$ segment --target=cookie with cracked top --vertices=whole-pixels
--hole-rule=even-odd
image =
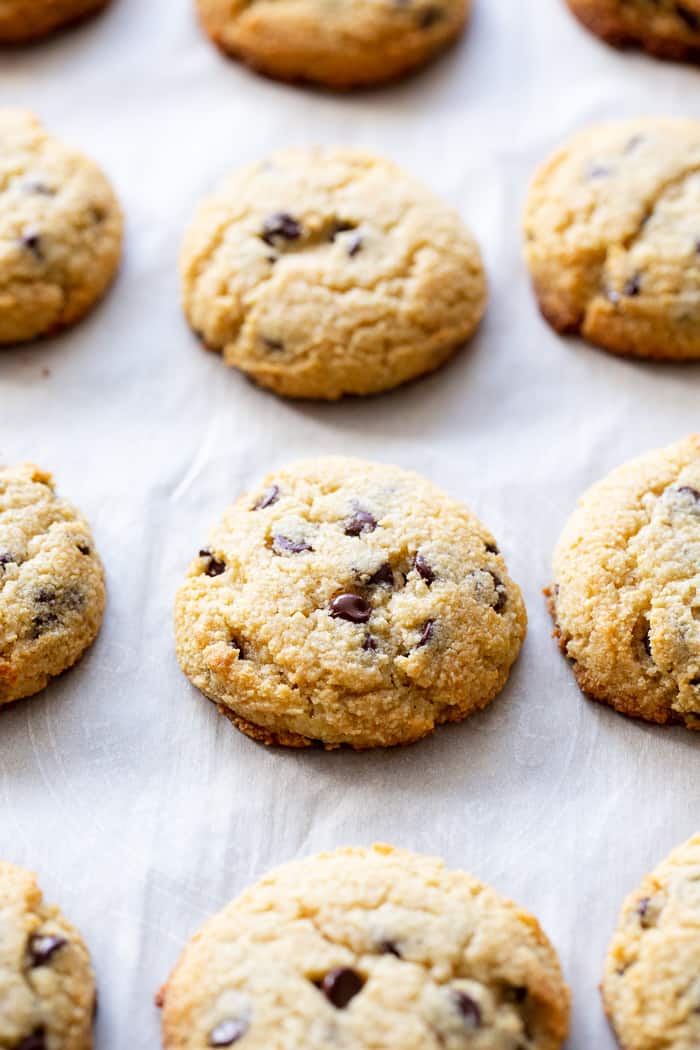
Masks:
[[[58,908],[47,905],[32,873],[0,860],[0,1046],[18,1050],[92,1050],[92,1026],[95,1009],[95,982],[88,951],[79,933],[65,918]]]
[[[700,0],[567,0],[569,8],[586,27],[606,42],[620,48],[639,47],[657,57],[675,60],[695,62],[700,61]]]
[[[371,848],[345,848],[287,864],[271,872],[208,921],[187,946],[160,995],[164,1050],[204,1050],[209,1047],[240,1046],[241,1050],[326,1050],[334,1046],[363,1050],[517,1050],[559,1050],[567,1034],[570,998],[556,953],[535,918],[470,875],[446,868],[440,860],[377,844]]]
[[[205,31],[222,51],[243,61],[260,72],[279,79],[310,82],[337,89],[363,87],[395,79],[425,64],[460,35],[469,17],[472,0],[347,0],[342,4],[329,4],[321,0],[196,0],[200,21]]]
[[[657,1050],[663,1046],[677,1050],[695,1050],[700,1044],[699,978],[700,954],[700,834],[696,834],[673,852],[647,876],[624,903],[615,933],[608,950],[601,989],[605,1008],[622,1050]]]
[[[0,44],[23,44],[45,36],[57,30],[87,18],[106,7],[109,0],[0,0]]]
[[[474,333],[486,306],[486,281],[478,246],[455,212],[394,164],[358,150],[326,148],[289,149],[235,174],[199,208],[187,233],[181,256],[182,302],[188,322],[207,347],[221,353],[226,364],[239,368],[261,385],[285,396],[330,399],[384,391],[439,367]]]
[[[44,688],[51,678],[71,667],[95,639],[101,624],[105,602],[104,572],[88,525],[75,509],[56,494],[51,475],[28,463],[13,467],[0,467],[0,706],[31,695]]]
[[[504,686],[525,634],[526,618],[522,597],[490,535],[471,512],[418,475],[391,466],[333,456],[295,463],[266,478],[257,490],[231,505],[192,565],[175,601],[176,649],[184,673],[240,730],[266,743],[304,747],[318,742],[331,749],[345,743],[357,749],[408,743],[427,735],[440,723],[457,721],[488,704]]]
[[[570,661],[579,684],[588,695],[630,715],[657,723],[678,722],[694,730],[700,730],[700,433],[622,465],[588,491],[564,529],[554,554],[554,585],[548,593],[560,646]]]
[[[30,112],[0,108],[0,332],[0,345],[17,343],[52,334],[80,320],[104,294],[116,274],[121,253],[122,219],[120,208],[108,180],[94,162],[50,136]]]
[[[617,354],[672,360],[700,360],[700,121],[655,118],[630,120],[590,128],[577,135],[538,170],[530,189],[525,212],[525,255],[541,311],[557,331],[580,333],[585,339]]]

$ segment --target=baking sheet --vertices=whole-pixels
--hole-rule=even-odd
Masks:
[[[656,112],[700,116],[698,72],[608,50],[581,30],[558,0],[476,0],[473,27],[462,43],[422,75],[389,89],[340,97],[266,81],[221,58],[198,33],[189,0],[116,0],[104,16],[77,31],[31,50],[0,55],[0,101],[36,109],[54,133],[90,152],[112,176],[128,217],[125,264],[113,294],[82,325],[59,339],[0,353],[0,460],[32,459],[55,472],[61,490],[89,517],[108,573],[109,603],[101,637],[79,666],[39,696],[3,712],[0,721],[0,856],[37,869],[46,892],[82,928],[94,955],[101,993],[96,1050],[153,1050],[160,1038],[152,997],[185,942],[206,917],[273,864],[324,848],[380,840],[439,855],[479,875],[538,915],[559,951],[574,994],[572,1049],[611,1050],[596,989],[605,949],[623,896],[646,870],[700,825],[699,738],[684,730],[643,727],[581,698],[569,669],[556,652],[542,596],[553,544],[580,491],[619,462],[699,428],[700,367],[655,366],[620,360],[554,335],[538,318],[520,258],[519,218],[527,180],[535,164],[580,125],[608,117]],[[266,751],[235,732],[180,674],[173,651],[170,606],[187,564],[224,507],[243,488],[288,459],[319,452],[345,453],[396,462],[422,472],[473,507],[495,533],[528,602],[530,633],[506,691],[487,711],[412,748],[368,754]],[[458,206],[483,244],[491,282],[489,315],[473,345],[439,373],[387,396],[332,405],[287,403],[259,390],[195,345],[179,314],[176,260],[182,230],[199,198],[228,170],[280,146],[312,141],[359,144],[394,157]]]

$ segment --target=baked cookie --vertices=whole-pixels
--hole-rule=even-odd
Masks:
[[[31,113],[0,108],[0,344],[16,343],[54,332],[80,319],[104,293],[116,273],[120,257],[122,234],[122,216],[110,184],[95,163],[49,136]]]
[[[89,1050],[92,1046],[92,1024],[95,1007],[95,984],[88,951],[80,935],[67,921],[58,909],[45,904],[33,874],[0,860],[0,1046],[9,1050]]]
[[[700,358],[700,121],[644,118],[594,127],[577,135],[538,171],[530,190],[525,214],[526,256],[543,316],[560,332],[578,332],[586,339],[616,353],[679,360]]]
[[[533,917],[466,873],[447,870],[440,860],[385,846],[343,849],[288,864],[271,872],[206,923],[185,950],[158,999],[162,1008],[164,1050],[199,1050],[240,1044],[241,1049],[324,1050],[336,1046],[354,1050],[511,1050],[557,1050],[568,1030],[569,996],[555,951]]]
[[[0,44],[13,44],[24,43],[44,36],[58,29],[83,19],[104,8],[109,0],[0,0]]]
[[[426,63],[461,33],[469,16],[472,0],[348,0],[342,5],[321,0],[196,0],[201,22],[206,32],[221,50],[242,60],[264,74],[286,80],[301,80],[339,89],[367,86],[394,79]]]
[[[700,60],[700,0],[592,0],[567,0],[568,6],[583,24],[604,40],[618,48],[637,46],[658,57],[696,62]]]
[[[625,901],[617,928],[608,952],[602,989],[604,1003],[622,1050],[697,1050],[700,1043],[700,836],[696,834],[645,877],[640,887]]]
[[[0,706],[35,693],[45,687],[50,679],[73,665],[96,637],[101,623],[105,602],[104,572],[88,526],[75,509],[55,494],[51,476],[29,463],[15,467],[0,467]]]
[[[346,394],[368,394],[385,390],[438,367],[473,333],[486,307],[486,282],[478,247],[454,211],[390,162],[351,149],[289,149],[235,174],[200,207],[188,231],[181,256],[182,299],[187,320],[206,345],[262,385],[286,396],[336,399]]]
[[[266,478],[255,493],[244,495],[228,510],[193,564],[175,602],[177,653],[184,673],[241,731],[268,744],[370,747],[410,743],[430,733],[438,723],[460,720],[489,703],[504,686],[525,634],[526,616],[520,590],[510,577],[491,535],[469,510],[417,475],[395,467],[332,456],[296,463]]]
[[[571,662],[578,682],[586,693],[626,714],[658,723],[681,722],[691,729],[700,729],[700,434],[621,466],[586,493],[563,531],[554,556],[554,588],[548,592],[560,646]]]

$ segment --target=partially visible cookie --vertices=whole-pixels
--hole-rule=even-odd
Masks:
[[[525,634],[526,616],[520,590],[512,580],[490,533],[469,510],[417,475],[394,467],[352,459],[328,457],[296,463],[267,477],[253,494],[244,495],[228,510],[193,563],[175,602],[177,656],[186,675],[240,730],[268,744],[370,747],[408,743],[427,735],[440,723],[457,721],[488,704],[504,686]]]
[[[34,40],[82,19],[104,8],[109,0],[0,0],[0,44],[19,44]]]
[[[637,46],[658,57],[696,62],[700,61],[700,0],[617,0],[567,0],[569,8],[588,29],[610,44],[621,48]]]
[[[584,692],[626,714],[658,723],[677,722],[700,731],[700,433],[680,442],[622,465],[586,493],[563,532],[554,555],[554,588],[548,593],[559,641]]]
[[[121,253],[122,217],[118,202],[106,177],[92,161],[50,136],[29,112],[0,108],[0,345],[20,342],[55,332],[79,320],[103,295],[116,273]]]
[[[525,254],[542,314],[560,332],[578,332],[588,340],[616,353],[672,360],[700,360],[700,121],[655,118],[624,121],[590,128],[578,134],[539,169],[531,185],[525,212]]]
[[[14,467],[0,467],[0,705],[34,694],[46,686],[50,678],[61,673],[75,663],[97,635],[101,623],[105,602],[104,572],[88,526],[75,509],[56,495],[51,476],[30,463]]]
[[[280,79],[312,82],[339,89],[366,86],[394,79],[424,64],[460,34],[469,16],[472,0],[347,0],[341,5],[320,0],[196,0],[199,16],[204,29],[221,50],[244,61],[261,72]]]
[[[439,367],[474,332],[486,307],[486,281],[478,247],[456,212],[392,163],[357,150],[327,148],[289,149],[235,174],[199,208],[185,238],[181,259],[182,301],[187,320],[206,346],[221,353],[226,364],[240,368],[261,385],[287,396],[335,399],[344,395],[378,393]]]
[[[605,1008],[623,1050],[696,1050],[700,1045],[700,836],[696,834],[661,863],[626,900],[607,956],[602,991]]]
[[[92,1025],[95,1007],[95,983],[88,951],[80,935],[56,907],[46,906],[33,874],[11,864],[0,861],[0,1046],[9,1050],[89,1050],[92,1046]]]
[[[332,1047],[360,1050],[557,1050],[568,1033],[569,995],[555,951],[533,917],[466,873],[447,870],[440,860],[381,845],[368,849],[343,849],[290,863],[271,872],[209,921],[190,942],[160,995],[164,1050],[198,1050],[235,1045],[243,1050],[328,1050]]]

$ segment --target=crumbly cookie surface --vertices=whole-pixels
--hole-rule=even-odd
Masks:
[[[31,695],[45,687],[49,680],[74,664],[98,634],[105,602],[104,572],[88,526],[74,508],[56,495],[51,476],[30,463],[14,467],[0,467],[0,705]]]
[[[267,743],[304,746],[317,741],[331,748],[344,743],[359,748],[409,743],[431,732],[438,723],[460,720],[489,703],[504,686],[525,634],[526,616],[520,590],[510,577],[491,535],[469,510],[417,475],[390,466],[334,457],[298,462],[266,478],[256,492],[243,496],[229,509],[192,565],[175,603],[177,653],[184,672],[240,729]]]
[[[244,371],[260,384],[286,396],[335,399],[347,394],[368,394],[387,389],[438,367],[473,333],[485,309],[486,281],[478,247],[455,211],[390,162],[354,149],[315,148],[285,150],[267,161],[239,171],[199,208],[186,236],[181,257],[182,300],[188,322],[208,347],[221,352],[225,362]]]
[[[0,345],[28,340],[60,330],[81,318],[105,292],[116,272],[121,252],[122,220],[120,209],[109,182],[93,162],[47,134],[35,117],[24,111],[0,108]]]
[[[578,134],[541,167],[531,185],[525,212],[525,253],[542,313],[552,326],[561,332],[578,332],[589,341],[614,352],[644,357],[677,360],[700,359],[700,241],[695,230],[700,228],[700,121],[646,118],[593,127]]]
[[[590,697],[606,702],[622,712],[657,723],[681,722],[691,729],[700,729],[700,433],[623,465],[586,492],[563,532],[554,555],[554,586],[550,599],[561,647],[569,659],[581,687]]]
[[[92,1023],[95,1006],[95,984],[88,951],[81,937],[57,908],[46,905],[33,874],[0,860],[0,1049],[5,1050],[89,1050],[92,1046]]]
[[[0,44],[17,44],[31,41],[84,18],[104,8],[109,0],[0,0]]]
[[[604,1003],[622,1050],[696,1050],[700,1043],[700,978],[700,835],[696,834],[661,863],[626,900],[607,956],[602,991]]]
[[[658,57],[696,62],[700,61],[700,0],[617,0],[567,0],[569,7],[584,25],[607,42],[619,47],[638,46]]]
[[[204,29],[220,48],[262,72],[281,79],[309,81],[340,89],[365,86],[393,79],[425,63],[459,35],[469,16],[472,0],[350,0],[342,5],[328,0],[196,0],[199,16]]]
[[[533,917],[464,872],[446,870],[441,861],[378,845],[370,849],[344,849],[288,864],[272,872],[209,921],[191,941],[162,992],[164,1047],[168,1050],[201,1050],[214,1046],[322,1050],[335,1046],[348,1050],[508,1050],[556,1050],[567,1036],[569,997],[554,950]]]

